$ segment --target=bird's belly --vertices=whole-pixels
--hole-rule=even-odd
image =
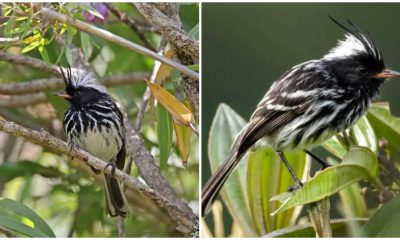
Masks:
[[[91,129],[93,130],[89,130],[85,133],[82,133],[79,138],[75,139],[74,142],[80,147],[98,158],[108,162],[114,159],[117,155],[121,148],[121,144],[116,137],[117,135],[110,130],[111,129],[106,130],[103,128],[101,132],[96,128]]]

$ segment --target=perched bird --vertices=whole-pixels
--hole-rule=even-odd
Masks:
[[[341,41],[324,56],[320,59],[308,61],[293,67],[276,80],[259,103],[251,117],[249,123],[244,127],[235,140],[227,157],[223,163],[212,176],[202,190],[202,214],[205,216],[221,188],[245,153],[257,142],[262,138],[275,150],[290,172],[295,181],[298,189],[302,184],[285,158],[283,151],[297,149],[303,150],[313,158],[321,163],[324,167],[328,167],[327,163],[310,152],[310,148],[318,145],[334,135],[350,127],[365,114],[372,100],[377,97],[383,84],[388,77],[400,77],[400,73],[387,69],[380,53],[370,36],[362,31],[349,20],[346,26],[330,17],[333,22],[346,31],[345,39]]]
[[[123,115],[115,103],[107,93],[105,88],[97,82],[95,77],[92,73],[76,70],[73,71],[68,67],[65,72],[60,66],[60,68],[66,88],[64,93],[57,93],[55,94],[66,99],[70,105],[69,109],[65,113],[63,123],[64,129],[69,143],[73,146],[78,146],[104,161],[109,163],[113,168],[123,169],[125,164],[126,149],[125,148],[125,130],[123,120]],[[112,175],[103,173],[104,178],[106,198],[106,213],[113,217],[116,216],[127,217],[129,214],[129,207],[120,184]],[[100,171],[92,168],[95,173],[99,175]]]

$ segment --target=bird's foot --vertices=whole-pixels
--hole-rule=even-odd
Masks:
[[[68,144],[68,150],[69,152],[73,152],[74,150],[74,152],[78,151],[78,145],[71,141],[69,141]]]
[[[105,167],[103,171],[107,169],[109,167],[111,167],[111,176],[114,177],[115,173],[116,167],[114,163],[108,163]]]
[[[299,181],[299,182],[296,183],[296,185],[293,185],[288,188],[288,191],[291,192],[295,192],[299,190],[303,187],[303,183]]]

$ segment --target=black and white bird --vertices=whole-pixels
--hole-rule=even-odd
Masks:
[[[60,67],[61,72],[66,86],[64,93],[57,93],[57,95],[66,99],[70,105],[69,109],[65,112],[63,124],[69,143],[73,146],[78,146],[102,160],[119,169],[124,169],[126,152],[125,145],[125,130],[123,120],[123,115],[115,103],[107,93],[105,87],[99,84],[93,74],[85,71],[77,70],[72,71],[69,67],[65,70]],[[120,183],[109,174],[103,174],[105,183],[106,203],[106,213],[113,217],[116,216],[127,217],[129,214],[129,208]],[[95,173],[99,175],[100,171],[92,168]]]
[[[325,167],[329,165],[311,152],[311,148],[318,145],[334,135],[341,132],[350,127],[366,113],[371,101],[377,97],[385,80],[391,77],[400,77],[400,73],[387,69],[380,53],[370,36],[349,21],[346,26],[331,18],[336,24],[346,31],[345,39],[341,41],[324,56],[320,59],[308,61],[293,67],[276,80],[259,103],[248,124],[244,127],[235,140],[227,157],[223,163],[212,176],[204,187],[202,193],[202,214],[205,216],[222,187],[245,153],[257,142],[262,139],[276,151],[290,172],[296,183],[297,187],[301,187],[302,183],[297,177],[287,161],[282,151],[297,149],[303,150]]]

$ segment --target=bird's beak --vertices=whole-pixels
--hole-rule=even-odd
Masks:
[[[71,99],[71,96],[69,95],[65,92],[55,92],[51,94],[67,99]]]
[[[374,74],[374,78],[389,78],[396,77],[400,78],[400,72],[392,71],[394,70],[384,69],[382,72],[375,75]]]

